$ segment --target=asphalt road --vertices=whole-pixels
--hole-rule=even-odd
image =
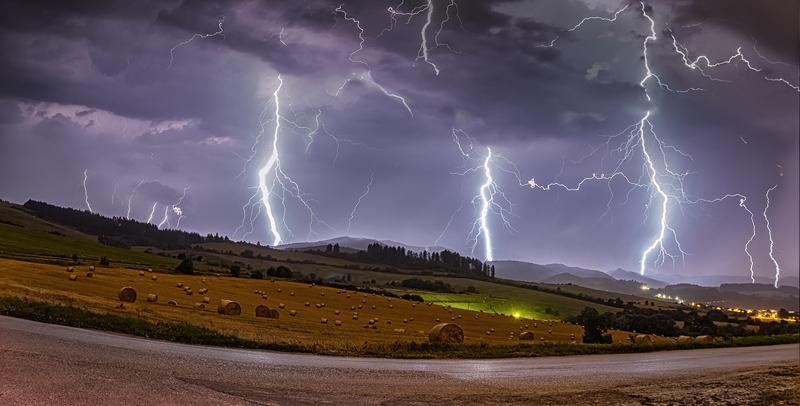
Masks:
[[[624,402],[635,398],[605,398],[596,394],[613,391],[621,396],[639,385],[661,385],[672,382],[702,379],[771,368],[800,365],[800,348],[797,344],[762,347],[731,348],[628,354],[489,360],[400,360],[323,356],[193,346],[47,324],[0,316],[0,405],[56,404],[321,404],[387,404],[456,403],[539,404]]]

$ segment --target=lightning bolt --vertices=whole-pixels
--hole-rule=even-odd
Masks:
[[[170,49],[170,59],[169,63],[168,68],[172,68],[174,61],[174,54],[177,49],[188,44],[197,39],[204,39],[213,37],[220,36],[224,37],[224,31],[223,27],[224,17],[220,17],[218,20],[218,29],[216,32],[205,34],[197,33],[193,34],[190,38],[177,44]]]
[[[364,50],[364,45],[366,40],[364,36],[365,31],[359,19],[352,17],[343,8],[342,4],[333,11],[338,14],[342,14],[344,20],[353,23],[358,31],[358,35],[359,43],[358,48],[351,52],[348,56],[348,61],[365,66],[365,71],[359,74],[353,74],[351,78],[346,79],[337,89],[335,96],[338,97],[346,86],[355,80],[359,80],[371,87],[378,90],[383,94],[400,102],[413,118],[413,113],[405,98],[387,89],[373,78],[370,65],[364,59],[356,59],[356,54]]]
[[[619,15],[628,9],[629,5],[627,3],[625,6],[615,12],[611,18],[599,16],[592,16],[584,18],[577,23],[572,27],[563,32],[573,32],[577,30],[582,27],[585,23],[598,20],[608,22],[616,22]],[[545,48],[554,47],[560,36],[558,36],[546,44],[540,44],[535,47],[541,48]]]
[[[780,266],[776,259],[774,255],[774,241],[771,227],[769,218],[767,214],[768,210],[770,206],[770,192],[777,188],[777,184],[767,189],[765,194],[766,198],[766,204],[763,212],[763,216],[765,220],[770,244],[769,249],[769,255],[770,259],[773,263],[775,268],[775,274],[774,287],[778,289],[778,285],[780,277]]]
[[[153,219],[158,202],[154,202],[150,213],[146,221],[146,223],[150,223]]]
[[[84,178],[83,179],[83,186],[85,198],[85,203],[90,213],[94,213],[94,212],[89,202],[89,196],[87,186],[88,172],[88,168],[83,171]]]
[[[491,171],[490,166],[492,155],[491,148],[487,146],[487,154],[483,165],[485,181],[481,186],[479,195],[481,200],[480,217],[480,234],[483,238],[484,244],[485,257],[487,261],[493,261],[493,253],[491,235],[488,225],[488,219],[489,209],[494,197],[494,182]]]
[[[450,0],[445,10],[445,17],[439,23],[438,29],[434,32],[433,39],[433,48],[429,44],[430,41],[428,37],[434,17],[435,8],[432,0],[427,0],[424,4],[416,6],[408,11],[402,11],[401,8],[405,1],[401,1],[396,7],[389,7],[387,10],[390,20],[390,25],[379,33],[378,37],[393,30],[397,23],[397,17],[404,17],[407,19],[406,24],[409,24],[415,16],[425,14],[425,21],[420,30],[420,44],[415,61],[416,62],[421,60],[432,68],[437,77],[440,73],[440,69],[438,65],[430,59],[430,52],[440,47],[444,47],[451,52],[456,53],[448,43],[440,42],[440,37],[445,25],[451,20],[451,10],[455,10],[454,14],[463,28],[463,22],[461,21],[459,8],[455,0]]]
[[[165,205],[164,210],[164,215],[161,221],[156,227],[161,228],[165,223],[169,227],[171,227],[171,224],[169,220],[169,215],[170,211],[178,217],[177,220],[175,229],[179,228],[180,222],[184,216],[181,207],[179,206],[186,197],[187,193],[190,188],[189,186],[185,186],[183,190],[182,195],[173,203],[169,205]]]
[[[145,182],[142,178],[135,186],[132,190],[129,196],[128,200],[126,216],[126,219],[130,219],[132,203],[134,197],[136,192],[140,186]]]
[[[265,163],[258,170],[256,191],[242,208],[243,214],[242,222],[234,232],[234,236],[243,230],[247,221],[251,224],[250,232],[244,233],[243,237],[249,234],[254,228],[254,222],[260,215],[263,208],[267,218],[268,230],[272,237],[272,245],[276,246],[281,244],[284,240],[276,214],[275,208],[271,201],[272,194],[280,197],[282,211],[281,222],[282,226],[288,233],[293,234],[286,221],[286,195],[293,197],[309,213],[309,226],[307,240],[314,232],[314,224],[319,223],[333,230],[331,226],[317,217],[311,205],[312,201],[308,199],[299,184],[290,177],[283,169],[281,165],[280,148],[281,123],[287,121],[282,115],[280,93],[284,83],[282,76],[278,75],[278,83],[272,95],[272,102],[274,106],[273,118],[269,121],[273,122],[271,152]],[[255,155],[255,150],[266,130],[266,122],[262,116],[259,120],[261,130],[252,149]]]
[[[670,33],[674,50],[681,58],[685,66],[693,70],[697,70],[704,77],[710,80],[722,82],[729,82],[729,81],[717,78],[707,73],[706,70],[732,64],[736,62],[740,62],[750,71],[762,74],[763,79],[767,81],[780,83],[800,93],[800,85],[792,83],[784,78],[770,75],[765,73],[763,69],[757,66],[744,55],[742,51],[742,46],[738,46],[735,53],[731,54],[728,58],[712,63],[707,55],[700,55],[691,60],[688,49],[679,43],[674,35]],[[760,54],[754,42],[753,48],[754,52],[760,57],[769,63],[774,64],[778,64],[783,62],[771,61]]]
[[[369,180],[363,193],[359,196],[352,209],[349,217],[347,223],[347,233],[349,233],[351,229],[352,222],[354,221],[358,208],[362,201],[370,192],[374,179],[374,173],[371,171]]]
[[[649,208],[651,203],[655,203],[658,213],[658,231],[643,250],[639,262],[639,272],[644,276],[650,258],[655,255],[655,264],[662,265],[668,256],[674,262],[679,257],[682,261],[687,254],[682,248],[675,229],[669,224],[670,207],[674,205],[704,203],[717,203],[730,198],[739,198],[739,206],[749,215],[752,232],[744,247],[750,266],[751,281],[755,283],[754,260],[749,248],[756,235],[754,212],[746,205],[747,197],[741,194],[730,194],[714,199],[690,199],[684,190],[683,181],[688,172],[678,173],[670,167],[667,153],[671,152],[690,160],[691,156],[664,142],[657,134],[651,121],[651,111],[647,110],[639,121],[617,134],[609,137],[604,145],[608,152],[621,155],[615,168],[610,174],[594,174],[581,180],[573,187],[560,183],[538,184],[534,178],[527,182],[528,187],[545,191],[557,188],[572,192],[579,191],[586,182],[597,181],[607,181],[612,195],[607,205],[607,213],[614,198],[610,182],[617,178],[622,179],[630,186],[628,193],[637,188],[647,188],[650,192],[650,202],[645,207]],[[660,88],[670,92],[683,93],[702,90],[701,88],[673,89],[651,69],[648,52],[649,44],[657,40],[654,21],[648,13],[644,2],[640,2],[642,16],[649,22],[649,31],[642,43],[642,58],[645,72],[639,83],[648,101],[653,102],[647,88],[648,82],[655,82]],[[756,69],[744,56],[739,48],[736,53],[727,59],[713,63],[705,55],[690,60],[687,50],[671,35],[673,48],[688,69],[699,71],[708,80],[723,81],[709,74],[707,70],[739,60],[752,70]],[[638,179],[631,177],[622,170],[624,164],[632,159],[637,149],[641,152],[642,172]],[[598,20],[613,22],[626,10],[626,6],[616,12],[613,17],[587,17],[566,31],[573,32],[589,21]],[[675,253],[671,252],[665,244],[668,237],[675,248]],[[626,135],[617,148],[611,146],[621,135]],[[598,147],[583,159],[595,154],[602,147]],[[556,40],[545,46],[554,46]]]
[[[472,204],[478,207],[478,214],[468,235],[468,241],[472,241],[472,253],[477,248],[478,242],[482,239],[484,250],[484,260],[489,261],[494,261],[494,254],[491,230],[488,217],[492,214],[497,215],[505,227],[514,231],[509,218],[511,214],[511,203],[494,179],[492,168],[505,172],[514,174],[519,181],[516,171],[516,166],[500,154],[494,153],[490,147],[486,146],[486,155],[481,158],[473,156],[475,153],[474,140],[462,130],[453,128],[451,132],[454,142],[462,156],[468,161],[477,161],[476,165],[468,168],[461,172],[455,172],[451,174],[462,176],[472,173],[483,173],[483,183],[478,187],[478,192],[472,199]],[[437,243],[448,229],[453,218],[460,208],[451,215],[450,220],[436,241]],[[470,143],[466,147],[461,140],[462,136]],[[510,167],[502,166],[507,163]]]

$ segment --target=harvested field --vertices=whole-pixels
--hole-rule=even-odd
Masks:
[[[453,321],[464,330],[464,342],[468,344],[485,343],[494,345],[519,344],[517,336],[522,331],[534,332],[537,343],[569,343],[582,336],[582,327],[554,321],[541,321],[456,309],[425,303],[420,303],[293,282],[224,277],[208,279],[205,284],[209,289],[206,295],[212,304],[224,300],[235,300],[241,307],[241,314],[234,317],[218,314],[216,306],[202,306],[186,299],[185,287],[202,285],[202,276],[161,274],[157,280],[138,276],[138,271],[124,268],[104,268],[93,277],[71,282],[65,276],[64,267],[4,259],[0,259],[0,295],[23,297],[34,300],[84,307],[88,310],[133,316],[152,321],[187,322],[247,339],[265,342],[315,344],[330,348],[359,346],[365,344],[386,344],[398,341],[426,342],[436,319]],[[157,295],[158,303],[138,300],[119,309],[119,291],[127,285],[139,292]],[[256,317],[256,308],[260,304],[279,312],[281,318]],[[628,342],[628,333],[614,332],[615,342]],[[306,303],[322,304],[324,298],[324,306],[305,306]],[[81,267],[74,267],[77,272],[86,271]],[[325,323],[323,319],[337,321]]]

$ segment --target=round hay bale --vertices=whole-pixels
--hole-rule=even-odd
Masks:
[[[714,339],[712,336],[708,335],[700,335],[702,336],[697,336],[694,341],[701,344],[706,344],[713,343]]]
[[[85,276],[89,278],[93,277],[93,272],[87,272]]]
[[[77,281],[77,275],[75,274],[70,274],[69,276],[69,280],[72,281]]]
[[[294,292],[292,292],[294,291],[290,292],[290,296],[294,297],[292,296],[294,296]]]
[[[279,319],[279,312],[275,309],[271,309],[265,305],[260,305],[255,308],[256,317],[262,317],[266,318]]]
[[[411,316],[409,319],[410,322],[413,322],[414,320],[413,316],[412,318]]]
[[[284,309],[285,308],[285,304],[283,303],[279,303],[278,307],[281,309]]]
[[[321,318],[321,324],[327,324],[328,320],[325,318]]]
[[[684,335],[680,335],[682,336],[677,337],[676,342],[679,343],[690,343],[694,341],[693,337]]]
[[[406,330],[401,328],[397,328],[397,329],[392,330],[396,333],[404,334]]]
[[[145,273],[143,272],[145,271],[139,271],[138,273],[140,277],[143,277]]]
[[[118,295],[119,300],[123,302],[127,302],[131,303],[135,302],[137,295],[137,294],[134,288],[130,287],[122,287]]]
[[[402,322],[404,323],[408,323],[408,319],[403,319]]]
[[[152,274],[153,271],[150,267],[149,269],[148,267],[147,272],[151,272]]]
[[[324,297],[325,296],[325,292],[320,292],[320,296]]]
[[[294,310],[292,310],[289,312],[290,316],[296,316],[297,314],[298,313]]]
[[[371,306],[372,310],[375,310],[377,308],[375,307],[377,306],[373,305]]]
[[[199,303],[195,303],[194,306],[196,308],[202,310],[206,308],[206,305],[207,304],[198,302]]]
[[[283,292],[282,291],[282,289],[278,288],[277,291],[279,293]]]
[[[95,269],[95,267],[93,266],[89,266],[89,271],[94,271]]]
[[[463,343],[464,339],[464,332],[459,326],[453,323],[441,323],[436,325],[429,331],[428,336],[430,343],[441,343],[445,344],[456,343]]]
[[[337,326],[341,326],[342,325],[342,321],[340,320],[335,320],[334,324]]]
[[[168,305],[173,306],[177,306],[178,304],[176,300],[169,300],[167,303]]]
[[[66,271],[69,272],[73,272],[74,270],[75,269],[71,266],[70,266],[66,268]]]
[[[148,294],[146,299],[148,303],[149,302],[157,302],[158,298],[157,294],[151,294],[153,293],[149,294]]]
[[[205,284],[207,281],[205,277],[204,276],[201,280],[201,282]]]
[[[634,337],[634,342],[642,344],[652,344],[652,337],[648,335],[644,335],[640,334]]]
[[[151,279],[154,281],[157,280],[158,276],[157,278],[157,275],[153,275]]]
[[[435,321],[435,322],[439,323],[440,322],[440,318],[436,318]]]
[[[200,294],[204,294],[208,292],[208,288],[200,288],[199,290],[198,288],[198,293]]]
[[[180,282],[176,284],[176,287],[181,288],[183,288],[184,284]]]
[[[533,332],[527,331],[525,331],[519,334],[519,339],[524,341],[528,341],[536,339],[535,338]]]
[[[218,313],[225,315],[237,316],[241,314],[241,307],[237,302],[230,300],[223,299],[221,300],[217,310],[218,310]]]
[[[191,295],[189,296],[193,295],[193,291],[190,289],[188,289],[184,292],[186,292],[186,295]]]
[[[356,314],[355,313],[352,317],[353,320],[358,320],[358,315]]]
[[[202,301],[205,303],[210,303],[210,297],[206,296],[204,296]]]

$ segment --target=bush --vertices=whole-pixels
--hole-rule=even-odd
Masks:
[[[110,262],[106,256],[103,256],[100,260],[100,265],[106,267],[110,266]]]
[[[264,279],[264,275],[262,271],[260,270],[257,270],[250,272],[250,277],[253,279]]]
[[[239,277],[241,272],[241,269],[239,265],[232,265],[230,268],[230,272],[233,277]]]

